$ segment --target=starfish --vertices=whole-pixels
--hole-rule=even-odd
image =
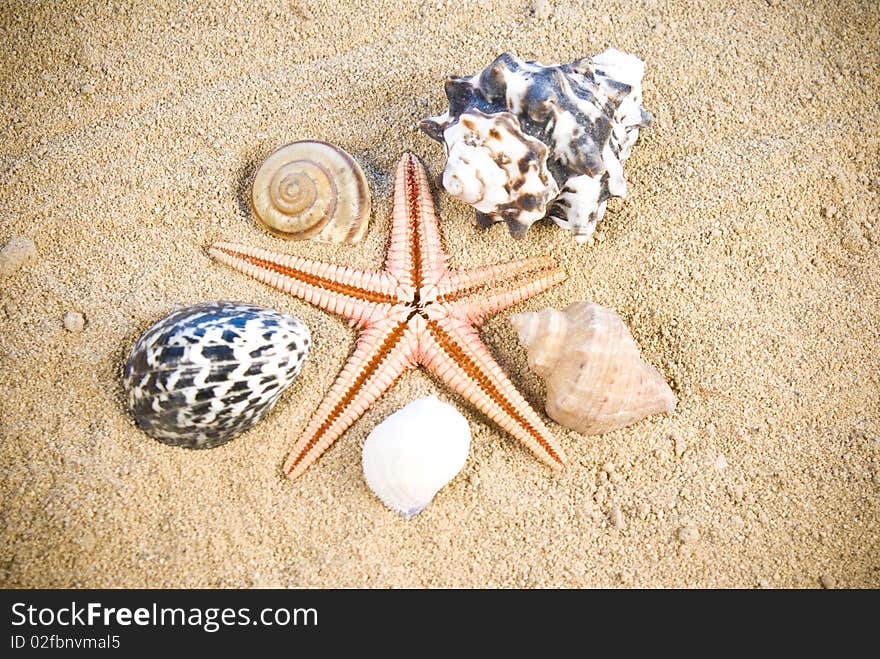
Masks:
[[[562,281],[566,275],[549,257],[532,258],[463,271],[448,269],[426,171],[415,155],[406,152],[399,163],[395,179],[391,237],[383,271],[366,271],[224,242],[215,243],[208,251],[214,259],[294,296],[347,319],[361,331],[354,350],[288,456],[283,471],[291,479],[298,477],[378,399],[404,372],[421,364],[552,467],[559,469],[566,463],[563,451],[540,418],[513,385],[480,338],[476,329],[487,317],[535,295]]]

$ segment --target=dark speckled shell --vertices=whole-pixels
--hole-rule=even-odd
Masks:
[[[444,87],[449,107],[443,114],[420,121],[418,127],[447,148],[447,160],[442,181],[448,193],[475,206],[480,227],[504,221],[514,236],[521,237],[533,222],[544,217],[573,232],[577,240],[587,240],[604,212],[608,198],[625,196],[626,186],[622,167],[642,127],[649,125],[652,115],[641,107],[641,85],[644,63],[634,56],[611,48],[591,58],[582,58],[567,64],[545,65],[535,61],[523,61],[511,53],[502,53],[483,70],[469,76],[447,78]],[[538,167],[508,168],[505,163],[517,157],[525,144]],[[473,119],[489,118],[495,125],[490,129],[461,130],[458,125]],[[540,181],[552,176],[553,182],[541,189],[528,177],[540,170]],[[533,146],[538,143],[546,146],[546,157]],[[479,185],[461,184],[462,180],[479,181]]]
[[[127,393],[129,408],[137,423],[147,434],[164,443],[191,448],[210,448],[229,441],[261,420],[272,408],[282,393],[298,373],[310,346],[309,330],[302,322],[291,316],[245,303],[219,301],[198,304],[175,311],[150,327],[135,344],[124,367],[123,385]]]

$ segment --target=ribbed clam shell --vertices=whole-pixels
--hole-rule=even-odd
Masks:
[[[589,302],[576,302],[561,311],[547,308],[539,312],[511,315],[511,321],[518,333],[520,342],[527,349],[530,368],[545,380],[547,391],[546,411],[550,417],[562,425],[584,434],[601,434],[629,425],[655,413],[675,411],[676,397],[660,373],[641,358],[638,346],[624,323],[614,311]]]
[[[369,189],[366,179],[359,165],[348,153],[333,145],[319,141],[299,141],[281,147],[268,156],[256,172],[252,188],[252,203],[256,218],[267,230],[281,237],[291,239],[308,239],[320,242],[353,243],[360,241],[367,229],[371,208]]]
[[[364,444],[362,455],[364,475],[370,489],[389,507],[408,519],[422,511],[439,490],[455,477],[465,464],[469,450],[471,435],[467,421],[454,407],[431,396],[410,403],[385,419],[370,432]]]
[[[641,107],[641,83],[645,64],[635,56],[611,49],[590,58],[583,58],[566,65],[548,65],[520,59],[508,52],[499,56],[486,69],[471,76],[447,78],[445,89],[450,108],[443,114],[423,120],[418,126],[431,137],[446,146],[447,160],[443,177],[444,188],[452,195],[476,207],[478,222],[483,226],[504,220],[514,236],[522,236],[533,222],[545,216],[572,232],[578,241],[587,240],[604,213],[608,198],[627,194],[622,164],[628,157],[641,127],[648,125],[652,116]]]
[[[210,448],[228,441],[255,424],[268,413],[298,373],[311,345],[308,327],[291,316],[245,303],[217,301],[198,304],[175,311],[151,326],[136,342],[124,367],[123,385],[127,393],[129,408],[138,424],[147,434],[164,443],[191,448]]]

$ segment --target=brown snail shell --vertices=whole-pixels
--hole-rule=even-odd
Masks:
[[[511,321],[528,353],[528,362],[531,369],[545,380],[547,391],[546,411],[549,416],[560,424],[583,434],[601,434],[629,425],[655,413],[675,411],[676,397],[660,373],[641,358],[638,346],[620,317],[612,310],[590,302],[574,302],[561,311],[549,307],[539,312],[512,315]]]
[[[257,220],[271,233],[287,239],[307,239],[321,242],[344,243],[358,243],[366,232],[371,208],[368,184],[361,168],[349,154],[335,146],[322,141],[299,141],[281,147],[268,156],[256,172],[252,189],[252,204]]]

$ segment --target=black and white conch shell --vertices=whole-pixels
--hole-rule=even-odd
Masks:
[[[652,116],[641,107],[641,84],[645,62],[632,55],[611,48],[591,58],[582,58],[569,64],[548,66],[504,52],[483,71],[468,77],[449,77],[444,85],[449,107],[443,114],[420,121],[419,128],[446,147],[447,159],[442,178],[443,187],[453,196],[474,206],[480,226],[505,221],[514,237],[522,237],[534,221],[547,217],[573,233],[577,241],[588,241],[605,210],[608,198],[626,196],[626,185],[622,167],[639,135],[639,128],[649,125]]]
[[[302,322],[291,316],[245,303],[220,301],[197,304],[175,311],[150,327],[135,344],[124,368],[123,385],[127,393],[129,408],[141,429],[159,441],[189,448],[209,448],[227,442],[259,421],[270,411],[282,393],[298,373],[310,347],[310,332]]]

